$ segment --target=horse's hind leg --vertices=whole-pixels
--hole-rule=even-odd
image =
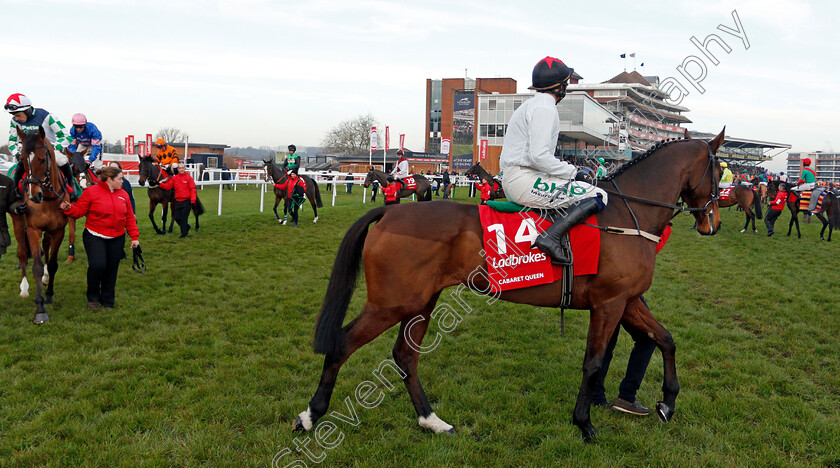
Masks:
[[[168,212],[171,205],[172,207],[172,215],[167,233],[172,233],[174,225],[174,208],[173,203],[168,203],[164,205],[163,218],[163,228],[166,229],[166,221]]]
[[[426,310],[411,318],[407,318],[402,321],[399,333],[393,352],[394,359],[397,364],[404,374],[403,379],[417,413],[419,425],[436,433],[455,433],[454,428],[440,418],[433,412],[420,382],[417,368],[422,341],[428,327],[431,313],[437,300],[437,295],[430,303]]]
[[[664,375],[662,390],[663,394],[663,401],[657,402],[656,409],[657,415],[663,423],[670,421],[675,409],[675,401],[680,389],[676,373],[675,354],[676,347],[671,335],[653,316],[650,310],[641,300],[637,299],[629,304],[623,317],[624,323],[650,336],[659,348],[663,355]]]
[[[313,210],[314,216],[313,224],[318,222],[318,218],[317,207],[316,203],[314,196],[310,198],[310,203]]]
[[[326,355],[321,378],[315,394],[310,401],[307,409],[298,416],[293,425],[293,430],[309,430],[313,428],[321,417],[326,414],[339,370],[343,364],[356,350],[376,337],[400,321],[401,317],[392,309],[378,309],[368,303],[363,309],[361,314],[343,328],[342,333],[346,351],[341,355]]]
[[[745,209],[746,220],[745,223],[744,228],[739,232],[743,233],[746,231],[749,226],[750,220],[752,219],[754,220],[754,216],[750,210],[749,209]],[[753,222],[753,228],[754,226],[754,221]]]

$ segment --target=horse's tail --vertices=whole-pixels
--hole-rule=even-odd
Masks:
[[[340,244],[322,306],[320,311],[315,330],[314,343],[314,351],[319,354],[338,355],[343,354],[344,344],[341,328],[354,290],[358,273],[360,269],[362,252],[369,226],[372,222],[379,221],[384,215],[387,207],[380,207],[371,210],[354,223],[348,230]]]
[[[314,190],[316,205],[319,209],[323,207],[320,190],[318,184],[313,181],[315,180],[311,180],[314,186]]]
[[[830,205],[829,222],[832,229],[840,229],[840,200],[830,191],[828,191],[826,196],[829,200],[824,200],[824,204],[829,203]]]
[[[763,215],[762,210],[761,198],[758,192],[753,192],[753,208],[757,219],[761,220]]]

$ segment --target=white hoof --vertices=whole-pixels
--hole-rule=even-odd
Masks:
[[[313,426],[311,418],[311,412],[308,406],[307,410],[299,414],[298,418],[304,430],[309,431]]]
[[[278,218],[277,221],[278,223],[282,224],[283,222],[282,220]]]
[[[23,297],[28,297],[29,295],[29,285],[28,281],[26,277],[24,277],[21,282],[20,285],[20,296]]]
[[[745,229],[743,229],[739,232],[742,233],[743,233],[747,230]]]
[[[42,277],[42,284],[44,285],[48,285],[50,280],[49,274],[48,273],[44,273],[44,274]]]
[[[419,417],[418,420],[420,426],[424,428],[428,429],[436,433],[454,433],[454,428],[450,425],[436,416],[434,412],[427,417]]]
[[[313,223],[317,223],[318,221],[318,217],[316,217],[315,219],[314,217]]]

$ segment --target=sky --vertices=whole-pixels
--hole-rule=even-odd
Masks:
[[[603,82],[625,69],[621,53],[635,53],[639,73],[675,78],[690,92],[681,103],[690,109],[688,129],[717,133],[725,126],[730,136],[792,144],[792,151],[840,151],[840,98],[835,90],[840,78],[840,35],[835,23],[840,16],[838,1],[744,0],[597,2],[518,1],[416,1],[124,0],[0,0],[5,27],[0,28],[0,96],[21,92],[68,124],[73,113],[84,112],[109,141],[155,132],[163,127],[175,127],[189,133],[191,141],[253,147],[318,146],[327,132],[341,121],[371,113],[381,126],[390,125],[393,146],[398,134],[405,133],[407,149],[424,150],[426,78],[507,77],[517,79],[519,92],[526,92],[534,64],[546,55],[560,58],[590,82]],[[702,59],[707,69],[700,94],[677,69],[690,55]],[[693,36],[702,43],[709,34],[717,34],[732,51],[709,46],[719,63],[714,66],[689,40]],[[746,41],[718,28],[738,29],[732,11],[737,12]],[[782,155],[767,166],[777,171],[784,166]],[[686,71],[699,77],[701,67],[689,64]],[[629,58],[625,64],[630,72],[635,64]]]

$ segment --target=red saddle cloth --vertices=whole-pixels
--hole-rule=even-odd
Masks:
[[[720,189],[720,194],[719,196],[720,200],[729,200],[730,193],[732,189],[732,187],[728,187],[730,188],[726,188]]]
[[[538,249],[530,247],[536,237],[551,225],[550,221],[540,217],[535,212],[511,213],[502,213],[482,204],[479,209],[483,233],[484,246],[492,291],[496,292],[516,289],[554,282],[562,279],[562,268],[551,264],[550,259]],[[594,227],[580,224],[570,229],[569,234],[574,260],[574,276],[597,274],[600,249],[600,231]],[[585,223],[597,224],[595,216],[591,216]]]
[[[416,182],[415,181],[414,176],[409,176],[402,179],[401,178],[402,185],[401,189],[404,189],[413,190],[417,188]]]

